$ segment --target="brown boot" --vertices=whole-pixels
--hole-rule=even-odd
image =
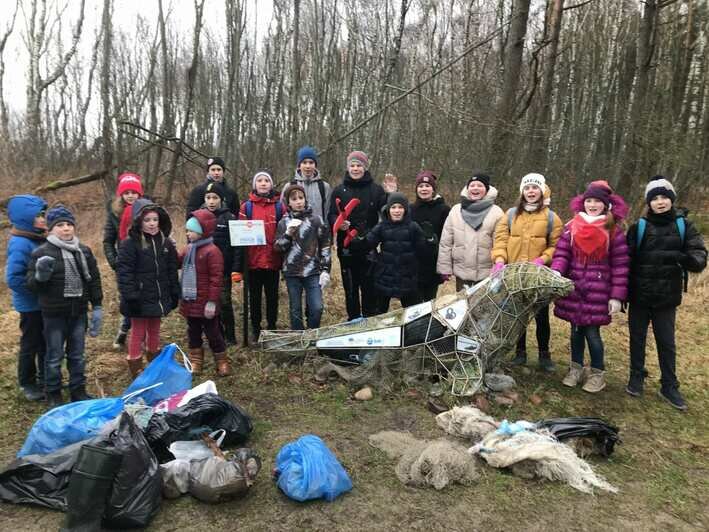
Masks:
[[[218,376],[223,377],[231,375],[231,369],[228,357],[226,351],[221,353],[214,353],[214,357],[215,363],[217,367],[217,372]]]
[[[128,367],[132,377],[134,379],[142,372],[143,366],[143,362],[142,357],[135,359],[127,359]]]
[[[200,348],[195,348],[189,349],[189,359],[192,366],[192,375],[201,375],[203,366],[204,358],[204,350],[201,346]]]
[[[159,350],[155,352],[150,352],[146,351],[145,354],[148,364],[150,364],[161,352],[161,350]]]

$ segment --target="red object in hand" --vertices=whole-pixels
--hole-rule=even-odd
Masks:
[[[353,228],[347,232],[347,234],[343,242],[343,247],[347,248],[355,237],[357,236],[358,232],[358,230]]]
[[[341,205],[341,201],[340,197],[335,199],[337,209],[339,214],[333,226],[333,237],[336,237],[337,233],[342,225],[349,217],[354,209],[360,204],[360,200],[357,198],[352,198],[342,210]]]
[[[242,274],[238,272],[234,272],[231,274],[231,278],[232,282],[237,283],[241,282],[243,278]]]

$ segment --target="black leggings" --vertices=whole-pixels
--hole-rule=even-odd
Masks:
[[[550,331],[549,306],[545,306],[535,315],[536,327],[536,335],[538,347],[540,353],[549,353]],[[517,344],[517,353],[526,352],[526,330],[520,338]]]
[[[278,289],[280,272],[277,270],[255,269],[248,272],[250,314],[253,333],[257,334],[261,331],[262,311],[261,307],[262,301],[262,290],[265,294],[266,304],[266,312],[267,328],[272,330],[277,328],[278,307]]]

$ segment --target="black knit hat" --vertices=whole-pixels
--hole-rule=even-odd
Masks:
[[[485,187],[486,191],[489,191],[490,187],[490,177],[483,173],[479,173],[475,172],[468,180],[466,184],[466,189],[472,181],[480,181]]]
[[[409,203],[407,197],[403,194],[399,192],[393,192],[388,195],[386,206],[386,213],[388,217],[390,208],[395,204],[399,204],[403,206],[406,212],[410,211],[409,210]]]
[[[216,165],[220,166],[223,170],[226,170],[226,166],[224,161],[222,158],[218,157],[211,157],[207,159],[207,170],[208,172],[211,167],[212,166]]]
[[[226,196],[224,187],[221,183],[214,181],[209,181],[205,189],[205,197],[207,193],[213,193],[218,195],[223,203],[226,199]]]

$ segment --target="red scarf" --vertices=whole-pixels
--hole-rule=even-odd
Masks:
[[[132,205],[125,205],[120,221],[118,234],[119,238],[119,242],[125,240],[128,236],[128,232],[132,224]]]
[[[585,219],[581,214],[577,214],[570,223],[571,239],[574,256],[584,264],[591,262],[600,262],[607,256],[609,248],[610,236],[608,231],[605,226],[606,221],[606,217],[590,222]]]

